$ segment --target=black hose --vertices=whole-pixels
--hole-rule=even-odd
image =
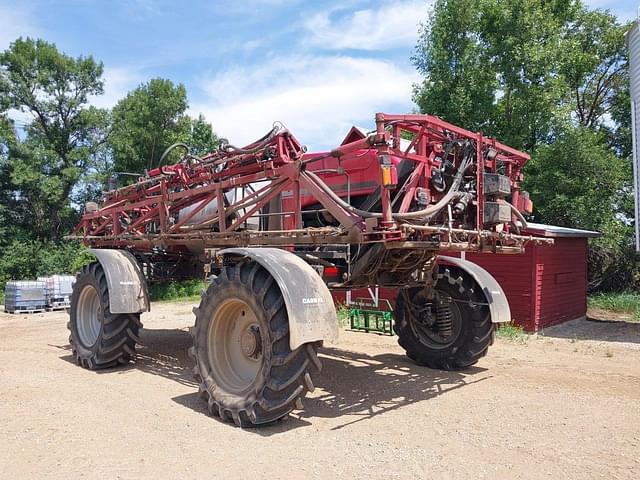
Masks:
[[[167,148],[162,155],[159,160],[158,165],[162,165],[163,161],[172,150],[178,147],[180,147],[184,148],[187,152],[188,153],[189,152],[189,148],[186,144],[182,143],[175,143]]]
[[[242,148],[240,148],[228,143],[223,147],[225,153],[242,154],[252,154],[256,153],[262,149],[274,138],[276,134],[280,129],[280,125],[274,125],[272,129],[268,133],[258,140]]]

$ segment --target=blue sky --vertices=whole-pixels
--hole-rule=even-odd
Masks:
[[[111,107],[131,89],[153,77],[166,77],[187,87],[191,114],[204,113],[219,134],[238,144],[250,142],[267,131],[275,120],[283,121],[301,141],[314,149],[330,147],[338,143],[352,124],[370,126],[376,110],[397,113],[412,111],[411,85],[420,79],[410,62],[419,22],[425,19],[431,2],[427,0],[391,0],[387,1],[221,0],[217,1],[123,0],[10,1],[0,0],[0,48],[4,49],[18,36],[40,37],[53,42],[63,51],[72,55],[92,55],[105,65],[105,95],[92,101],[98,106]],[[588,0],[590,7],[609,9],[623,20],[635,18],[638,3],[630,1]]]

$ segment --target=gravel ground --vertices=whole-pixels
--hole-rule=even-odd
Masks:
[[[316,381],[317,389],[305,402],[305,409],[296,412],[287,420],[262,429],[242,430],[207,416],[190,371],[188,327],[193,323],[190,303],[158,303],[144,318],[143,345],[136,363],[121,369],[99,372],[86,371],[73,364],[67,340],[65,312],[24,315],[0,315],[0,479],[33,478],[87,479],[98,478],[156,479],[169,478],[365,478],[369,479],[418,478],[534,478],[640,478],[640,323],[579,321],[549,329],[542,336],[498,339],[486,358],[466,372],[441,372],[417,367],[404,357],[394,338],[344,331],[337,343],[322,349],[323,373]]]

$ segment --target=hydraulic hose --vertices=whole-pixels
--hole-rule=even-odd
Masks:
[[[244,154],[251,154],[255,153],[259,151],[267,145],[275,136],[281,127],[274,124],[273,128],[265,135],[257,141],[242,148],[240,148],[228,143],[225,144],[222,149],[225,153]]]
[[[513,213],[518,219],[522,224],[522,229],[527,229],[528,225],[527,221],[526,220],[522,214],[515,206],[508,202],[504,201],[505,204],[509,206]]]
[[[427,220],[434,215],[438,213],[459,194],[458,189],[464,173],[470,164],[469,157],[467,156],[460,167],[449,190],[445,196],[436,203],[418,211],[403,213],[394,213],[392,217],[399,220],[408,219],[414,219],[418,218]],[[382,218],[382,213],[361,210],[347,203],[334,192],[314,173],[310,171],[306,171],[301,174],[306,175],[312,180],[337,203],[344,208],[352,212],[365,218]]]
[[[188,152],[189,152],[189,148],[186,144],[182,143],[175,143],[167,148],[162,155],[158,163],[161,167],[163,161],[172,150],[178,147],[182,147],[183,148]]]

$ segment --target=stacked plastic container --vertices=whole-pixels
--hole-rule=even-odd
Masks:
[[[8,281],[5,287],[5,302],[4,311],[10,313],[43,311],[47,306],[45,282],[38,280],[36,281]]]
[[[38,280],[44,282],[46,302],[47,308],[52,310],[59,309],[68,308],[70,304],[70,298],[72,291],[72,286],[75,281],[75,277],[71,275],[54,275],[47,277],[39,277]]]

